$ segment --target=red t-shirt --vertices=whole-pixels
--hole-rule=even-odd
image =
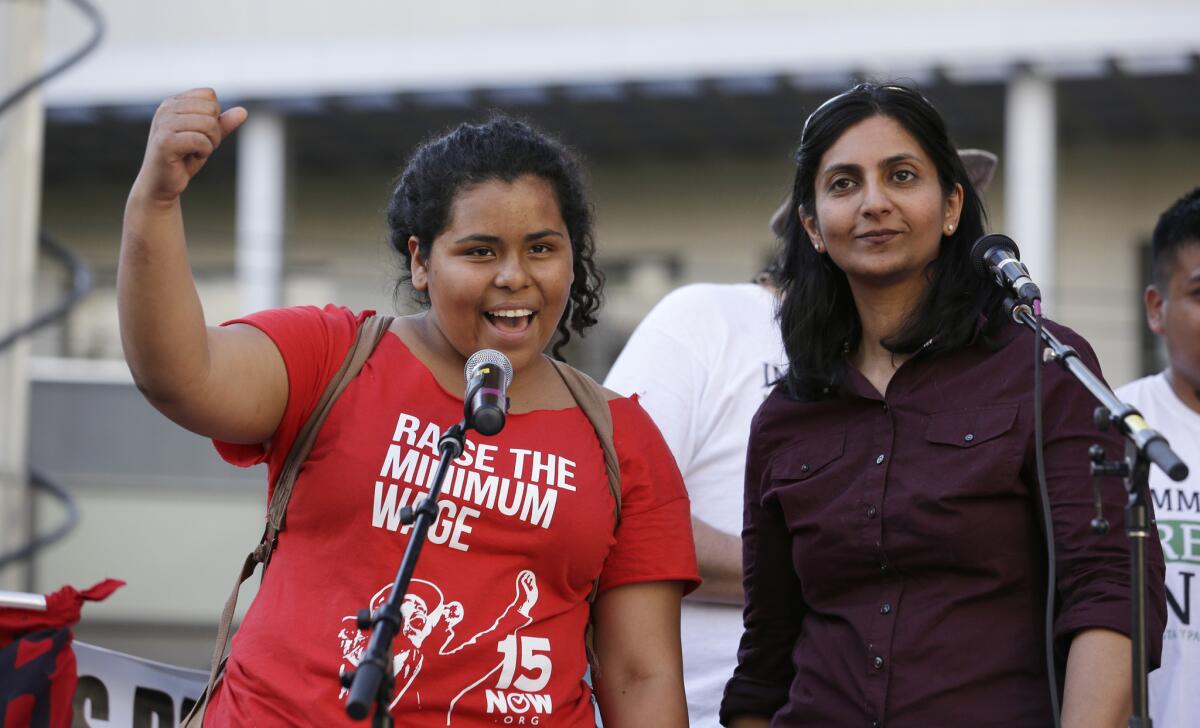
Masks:
[[[509,414],[504,431],[492,438],[469,433],[465,450],[445,479],[436,523],[431,527],[405,601],[406,629],[395,637],[393,714],[405,725],[593,725],[583,634],[590,610],[586,598],[597,575],[602,589],[649,580],[698,582],[687,497],[674,460],[648,416],[633,399],[610,401],[622,481],[622,523],[614,536],[613,505],[595,432],[579,408]],[[426,495],[436,468],[439,431],[462,419],[462,398],[446,392],[399,338],[389,332],[332,409],[297,480],[282,533],[264,581],[232,643],[230,658],[206,715],[207,725],[334,725],[348,723],[338,674],[357,665],[369,638],[356,628],[354,614],[385,602],[411,531],[399,522],[400,509]],[[344,357],[365,315],[330,306],[269,310],[238,321],[264,330],[282,353],[289,379],[288,404],[276,434],[265,447],[215,443],[224,458],[242,467],[267,462],[272,484],[297,434]]]

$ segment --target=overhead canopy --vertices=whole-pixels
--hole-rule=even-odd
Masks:
[[[1193,136],[1200,130],[1200,2],[1099,3],[1064,0],[1049,7],[1025,0],[1009,0],[1002,9],[941,0],[909,0],[901,10],[891,2],[849,0],[802,8],[798,2],[654,1],[596,4],[532,2],[380,3],[352,0],[337,3],[219,0],[201,5],[110,0],[102,5],[110,30],[101,49],[48,87],[47,177],[128,164],[144,144],[144,123],[162,97],[193,86],[212,86],[224,101],[273,105],[288,117],[295,162],[303,165],[395,164],[401,154],[429,132],[499,107],[532,118],[590,154],[632,154],[787,148],[794,142],[806,114],[831,93],[861,76],[914,81],[936,102],[958,143],[998,145],[1003,135],[1005,82],[1026,68],[1058,81],[1058,123],[1065,140],[1079,133],[1117,136],[1160,134]],[[60,56],[84,35],[83,26],[64,3],[52,3],[48,58]]]
[[[110,0],[102,5],[110,30],[102,50],[50,85],[44,99],[50,108],[154,104],[166,94],[197,85],[212,86],[228,98],[251,99],[341,96],[556,86],[603,89],[628,82],[688,83],[696,79],[784,77],[802,88],[839,86],[854,73],[922,80],[937,74],[963,84],[1002,81],[1022,64],[1067,78],[1099,75],[1111,69],[1133,75],[1189,68],[1200,47],[1200,4],[1193,2],[1060,2],[1052,4],[1015,0],[985,8],[970,3],[915,0],[900,5],[876,0],[838,3],[669,1],[613,2],[598,10],[589,3],[535,2],[378,3],[365,0],[335,2],[217,0],[192,4]],[[64,53],[82,34],[80,22],[63,3],[53,3],[50,15],[50,57]]]

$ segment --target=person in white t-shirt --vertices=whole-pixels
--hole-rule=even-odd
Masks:
[[[685,600],[680,614],[689,720],[692,726],[715,726],[724,685],[732,673],[741,634],[742,574],[741,548],[743,468],[751,418],[781,373],[786,361],[774,314],[778,299],[770,286],[747,284],[693,284],[670,293],[641,321],[604,383],[616,392],[638,395],[640,404],[651,416],[676,458],[691,500],[693,529],[703,581],[696,599]]]
[[[1143,297],[1150,329],[1165,340],[1169,363],[1166,369],[1123,386],[1115,392],[1142,412],[1152,427],[1161,432],[1190,469],[1184,482],[1173,482],[1159,468],[1151,467],[1150,481],[1157,523],[1167,569],[1168,622],[1164,634],[1161,667],[1149,675],[1151,717],[1156,728],[1181,728],[1200,725],[1200,579],[1196,578],[1200,567],[1200,186],[1177,201],[1160,217],[1152,237],[1153,278]]]
[[[742,563],[741,542],[744,465],[751,418],[786,368],[786,358],[775,317],[778,298],[769,266],[752,284],[689,284],[666,295],[636,328],[605,380],[606,387],[625,395],[636,395],[663,435],[678,464],[690,496],[693,530],[703,584],[682,603],[681,631],[690,726],[709,728],[716,725],[723,688],[733,673],[742,631]],[[998,158],[981,149],[959,151],[974,186],[982,193],[990,181]],[[772,216],[771,227],[776,236],[790,199]]]

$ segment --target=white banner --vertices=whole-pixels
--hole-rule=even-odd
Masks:
[[[79,681],[74,698],[74,728],[175,728],[186,715],[207,684],[208,674],[202,671],[175,667],[76,641],[72,645],[77,658]]]

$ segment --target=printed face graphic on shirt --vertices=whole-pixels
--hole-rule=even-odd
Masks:
[[[427,606],[423,600],[410,594],[406,596],[401,607],[401,613],[404,619],[403,633],[415,646],[419,647],[432,627],[429,617]]]
[[[400,609],[406,623],[393,645],[394,698],[389,708],[394,711],[402,702],[407,710],[422,710],[424,705],[449,705],[445,725],[451,725],[455,707],[464,696],[483,689],[488,706],[496,703],[496,694],[504,694],[509,701],[530,700],[515,692],[511,698],[499,689],[513,686],[540,689],[549,682],[552,665],[548,656],[537,653],[550,651],[549,639],[537,638],[518,655],[515,648],[517,631],[533,622],[530,614],[538,598],[537,577],[531,570],[523,570],[516,575],[514,599],[488,628],[464,640],[458,638],[454,629],[464,618],[467,609],[458,601],[445,601],[441,589],[432,582],[413,579]],[[342,656],[339,674],[356,668],[363,658],[369,640],[366,634],[357,629],[355,616],[341,618],[341,627],[337,634]],[[371,598],[371,610],[377,610],[385,603],[392,589],[390,582]],[[517,668],[533,668],[530,675],[517,674]],[[348,691],[343,687],[338,698],[344,699]],[[533,665],[518,664],[520,659]]]

